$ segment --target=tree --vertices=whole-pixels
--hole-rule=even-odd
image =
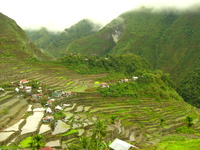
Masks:
[[[194,125],[194,123],[192,123],[193,119],[193,117],[191,116],[187,116],[185,120],[186,120],[188,128],[189,127],[190,127]]]
[[[111,116],[110,120],[111,118],[111,124],[115,124],[115,121],[117,117],[115,116]]]
[[[29,142],[31,149],[32,147],[32,150],[38,149],[37,150],[43,147],[45,147],[45,145],[46,145],[44,141],[44,137],[41,135],[40,134],[33,136],[33,137],[30,143]]]
[[[160,125],[159,123],[161,130],[161,136],[162,134],[162,128],[164,127],[165,123],[165,119],[161,118],[160,121]]]
[[[92,141],[91,137],[82,136],[79,140],[79,144],[81,149],[87,149],[91,148],[93,144],[92,145]]]
[[[97,120],[97,122],[95,122],[94,129],[92,130],[93,134],[92,133],[92,138],[96,144],[97,149],[99,148],[99,144],[102,142],[103,136],[104,138],[107,134],[107,129],[106,131],[107,126],[105,125],[103,120],[101,121],[102,120]]]

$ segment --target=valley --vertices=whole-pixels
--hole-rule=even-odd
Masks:
[[[0,13],[0,149],[4,150],[31,149],[39,149],[46,146],[54,149],[75,150],[85,149],[92,150],[110,150],[117,140],[121,140],[130,146],[141,149],[152,150],[161,150],[194,149],[198,149],[200,136],[200,105],[199,100],[200,96],[199,41],[199,21],[200,15],[199,11],[185,11],[178,13],[174,10],[156,12],[147,8],[142,8],[137,10],[125,12],[102,28],[88,19],[84,19],[61,32],[55,33],[43,28],[37,31],[26,30],[26,32],[12,19]]]

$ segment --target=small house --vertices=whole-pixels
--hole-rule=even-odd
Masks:
[[[127,82],[129,81],[129,79],[125,79],[122,81]]]
[[[54,117],[53,119],[53,116],[47,116],[43,118],[42,121],[45,122],[49,122],[53,121]]]
[[[27,79],[22,79],[21,81],[20,79],[20,84],[25,84],[29,82],[29,80]]]
[[[58,105],[55,107],[55,110],[63,110],[63,108]]]
[[[31,100],[39,100],[42,96],[42,94],[32,94],[31,96]]]
[[[132,148],[139,149],[139,148],[131,144],[126,142],[119,139],[116,139],[108,146],[114,150],[130,150]]]
[[[15,92],[19,92],[20,91],[18,87],[16,89],[15,87]]]
[[[122,80],[118,82],[121,83],[128,82],[130,80],[128,79],[120,79]]]
[[[48,107],[46,110],[46,114],[47,113],[51,114],[52,112],[51,108]]]
[[[24,86],[24,90],[23,91],[27,93],[31,93],[32,89],[32,87],[30,86]]]
[[[38,87],[37,91],[38,93],[42,93],[43,89],[42,91],[42,87]]]
[[[1,86],[0,88],[0,92],[5,92],[5,91]]]
[[[134,81],[138,79],[138,77],[133,76],[132,78]]]
[[[52,97],[56,98],[60,98],[62,96],[61,93],[57,92],[53,92],[52,95]]]
[[[100,86],[100,88],[109,88],[109,85],[106,83],[101,83]]]
[[[53,150],[51,147],[47,146],[48,147],[41,148],[38,150]]]

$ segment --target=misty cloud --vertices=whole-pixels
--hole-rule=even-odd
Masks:
[[[172,8],[180,11],[187,10],[197,10],[196,6],[200,4],[200,0],[123,0],[119,1],[113,0],[103,0],[99,1],[89,0],[75,0],[71,1],[61,0],[56,1],[52,0],[28,0],[30,1],[24,0],[7,0],[1,2],[0,9],[2,13],[15,20],[21,27],[26,28],[35,28],[33,29],[39,28],[43,26],[49,29],[53,30],[62,31],[67,28],[83,19],[88,18],[99,24],[105,25],[123,13],[129,10],[133,9],[137,9],[141,7],[151,8],[155,10],[155,11],[159,11],[165,9]]]

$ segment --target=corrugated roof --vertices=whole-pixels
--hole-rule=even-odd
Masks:
[[[115,150],[128,150],[132,147],[137,148],[135,149],[139,149],[139,148],[124,141],[117,139],[116,139],[108,146],[111,148]]]

